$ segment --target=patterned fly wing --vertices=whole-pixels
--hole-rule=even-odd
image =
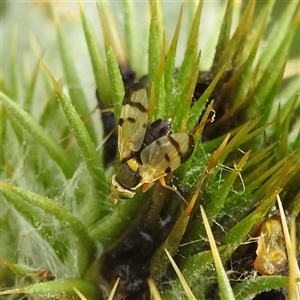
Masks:
[[[150,183],[160,178],[165,176],[176,169],[180,166],[192,155],[194,148],[194,140],[193,136],[186,133],[175,133],[170,135],[164,136],[155,141],[144,149],[141,153],[140,157],[142,164],[139,169],[139,175],[142,177],[141,184],[146,183]]]
[[[121,160],[127,158],[133,152],[137,152],[141,147],[145,134],[149,118],[148,113],[148,103],[147,94],[142,84],[134,83],[126,92],[123,101],[121,110],[120,117],[118,124],[118,147],[120,155]]]

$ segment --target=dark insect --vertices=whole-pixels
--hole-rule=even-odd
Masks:
[[[101,114],[101,119],[103,126],[103,135],[105,140],[106,138],[106,141],[103,148],[103,163],[104,167],[108,167],[111,163],[112,164],[116,157],[117,149],[117,139],[116,124],[113,112],[107,109],[103,108],[101,99],[100,99],[98,91],[96,89],[96,97],[98,101],[98,107],[100,108]]]

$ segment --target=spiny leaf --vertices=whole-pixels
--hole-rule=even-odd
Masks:
[[[93,143],[83,123],[72,105],[70,101],[62,91],[53,76],[43,63],[43,66],[52,82],[60,101],[62,107],[71,130],[75,137],[81,152],[82,157],[86,164],[91,178],[92,187],[94,194],[94,198],[86,202],[86,206],[82,208],[83,219],[88,227],[97,220],[101,214],[101,209],[105,209],[108,207],[98,206],[102,199],[102,205],[108,193],[108,188],[103,170],[102,165]]]
[[[269,0],[263,5],[259,6],[259,11],[258,8],[255,12],[255,16],[252,22],[251,31],[250,35],[251,34],[257,35],[261,27],[264,22],[265,19],[269,19],[273,10],[273,8],[277,1],[273,1]],[[254,44],[256,43],[256,40],[251,38],[245,41],[245,50],[250,49],[252,49]]]
[[[97,139],[94,126],[91,118],[86,118],[90,115],[90,111],[88,105],[81,87],[80,86],[80,82],[76,70],[74,62],[70,55],[69,50],[61,29],[60,21],[53,5],[51,5],[53,19],[55,24],[58,43],[61,59],[66,80],[70,97],[71,100],[78,114],[84,122],[87,130],[92,140],[96,145]]]
[[[176,118],[174,118],[174,123],[176,124],[177,122],[180,123],[179,120],[182,120],[180,126],[179,132],[184,132],[186,129],[187,123],[188,121],[189,109],[191,105],[193,95],[198,78],[199,69],[200,53],[196,60],[198,62],[191,71],[191,75],[186,87],[185,94],[185,96],[182,103],[181,110],[177,111]]]
[[[123,66],[128,65],[128,61],[123,43],[120,34],[121,33],[117,27],[117,23],[116,22],[115,17],[111,9],[111,5],[105,0],[98,3],[97,2],[98,15],[100,16],[100,20],[102,25],[102,30],[105,23],[105,31],[107,36],[109,36],[109,42],[111,43],[111,47],[114,51],[113,50],[113,54],[117,59],[118,63]],[[104,35],[104,41],[106,44],[106,38]],[[129,20],[124,20],[125,22]]]
[[[177,49],[179,34],[181,26],[182,16],[183,12],[183,8],[182,5],[177,19],[177,23],[174,32],[170,47],[167,53],[165,63],[164,77],[165,87],[165,94],[166,99],[171,99],[173,96],[174,80],[175,68],[175,64]]]
[[[94,244],[88,235],[86,229],[81,222],[62,206],[47,198],[29,191],[20,188],[6,183],[1,181],[0,184],[3,190],[8,190],[12,192],[28,203],[40,209],[46,213],[54,217],[60,221],[69,228],[74,235],[81,241],[78,245],[80,252],[80,258],[81,272],[85,269],[91,258],[90,257],[91,252],[94,248]]]
[[[185,97],[186,92],[189,88],[191,84],[191,70],[194,70],[195,66],[198,66],[200,56],[197,47],[199,35],[199,26],[201,15],[202,8],[203,4],[203,1],[200,1],[196,12],[193,21],[193,23],[190,34],[183,61],[176,77],[176,89],[178,94],[175,99],[175,103],[182,103]],[[174,128],[178,128],[181,121],[177,120],[177,125],[174,121]],[[172,112],[175,116],[178,113],[175,110],[175,105]],[[189,84],[186,83],[189,82]]]
[[[296,195],[294,199],[294,203],[291,213],[290,212],[291,218],[296,218],[300,213],[300,189],[299,191]]]
[[[54,279],[54,277],[49,270],[45,269],[45,268],[37,270],[32,268],[30,268],[24,265],[16,264],[13,263],[0,257],[0,261],[3,261],[4,264],[9,267],[10,270],[15,274],[20,277],[24,278],[28,281],[37,282],[41,282],[50,281]]]
[[[266,193],[268,194],[269,192],[280,188],[284,186],[289,174],[293,171],[296,166],[295,163],[297,160],[299,156],[299,151],[297,152],[291,153],[290,155],[285,158],[285,159],[281,161],[285,164],[275,172],[271,174],[270,178],[260,186],[256,193],[256,196],[261,197]]]
[[[263,162],[260,162],[270,157],[272,157],[273,148],[279,143],[277,142],[276,142],[264,148],[260,151],[256,153],[253,153],[252,155],[243,169],[244,171],[251,167],[255,166],[256,169],[256,167],[255,165],[259,163],[260,166]],[[251,172],[250,175],[248,172],[247,176],[247,180],[250,178],[248,177],[252,175],[251,173],[256,173],[252,171]],[[259,173],[258,173],[254,176],[256,177]],[[252,181],[250,180],[249,180],[250,182]]]
[[[268,120],[270,111],[275,99],[275,94],[274,92],[270,94],[270,92],[274,86],[278,88],[278,78],[282,77],[284,68],[286,63],[288,52],[292,41],[294,37],[295,31],[299,22],[300,18],[300,9],[292,21],[291,25],[287,31],[283,41],[278,48],[275,54],[277,59],[269,62],[267,69],[263,71],[265,75],[261,77],[252,93],[253,97],[259,100],[259,104],[262,105],[262,118],[261,122],[265,122]],[[262,71],[261,69],[258,71]]]
[[[220,188],[216,191],[215,191],[211,197],[212,200],[205,205],[205,209],[208,219],[209,217],[210,225],[212,221],[212,220],[216,218],[216,217],[222,209],[228,195],[231,190],[235,180],[242,170],[243,167],[246,163],[250,154],[251,150],[250,149],[243,157],[238,164],[235,165],[233,170],[230,175],[224,182]]]
[[[250,298],[254,297],[259,293],[264,291],[273,289],[276,290],[284,287],[287,286],[288,279],[287,277],[277,276],[259,276],[261,277],[256,277],[248,279],[247,279],[241,283],[237,284],[233,289],[234,294],[236,300],[243,300],[246,298],[250,297]]]
[[[234,300],[235,298],[232,291],[227,275],[223,266],[222,263],[219,253],[217,249],[216,243],[213,236],[207,217],[204,210],[202,206],[200,206],[202,216],[206,232],[209,239],[210,246],[212,251],[212,254],[214,259],[217,276],[217,278],[219,286],[219,291],[220,299],[230,299]]]
[[[118,62],[115,55],[115,49],[113,49],[107,28],[107,26],[105,22],[103,13],[99,4],[97,7],[99,16],[101,22],[106,54],[107,61],[107,65],[108,77],[111,93],[112,102],[114,105],[114,112],[116,116],[119,116],[120,111],[120,107],[124,94],[124,89],[122,79],[118,65]]]
[[[231,89],[231,97],[235,99],[234,104],[232,110],[232,114],[236,113],[240,110],[239,106],[245,107],[247,104],[247,99],[251,99],[246,97],[248,90],[251,86],[253,79],[253,68],[254,60],[256,56],[258,48],[262,38],[267,23],[268,17],[268,13],[263,20],[254,43],[249,54],[244,63],[237,66],[235,73],[231,78],[228,83],[228,88],[226,89]]]
[[[221,144],[212,156],[204,170],[200,175],[198,179],[191,190],[192,194],[193,193],[197,190],[198,191],[200,191],[200,196],[202,196],[203,192],[204,191],[205,191],[210,178],[213,173],[214,168],[216,167],[230,137],[229,133],[224,139]]]
[[[65,296],[77,296],[76,292],[74,291],[74,287],[81,291],[87,297],[91,299],[97,299],[97,292],[93,284],[81,279],[73,278],[67,278],[69,279],[64,279],[30,285],[20,288],[9,290],[7,290],[0,292],[0,295],[20,294],[37,295],[43,296],[46,295],[49,297],[58,298]]]
[[[133,228],[147,210],[149,206],[149,202],[145,201],[145,198],[143,202],[139,197],[135,196],[134,198],[123,202],[120,201],[116,206],[112,213],[107,216],[91,226],[89,229],[89,234],[94,240],[99,242],[105,251],[111,250],[114,246],[118,245],[118,244],[127,233],[130,228]],[[139,214],[135,213],[139,210]]]
[[[150,0],[150,3],[155,3],[156,1],[156,6],[158,23],[159,35],[160,39],[162,39],[165,31],[166,26],[165,21],[165,15],[163,11],[163,7],[162,2],[161,0]],[[167,39],[166,42],[167,44]]]
[[[234,55],[232,59],[232,68],[235,69],[240,65],[243,59],[244,51],[246,45],[246,41],[248,40],[250,28],[251,28],[254,12],[255,8],[256,0],[251,2],[253,5],[250,6],[249,13],[243,24],[243,28],[240,33],[240,38],[237,43]]]
[[[240,19],[238,26],[235,31],[230,41],[221,53],[221,57],[219,59],[219,64],[222,65],[226,65],[229,67],[234,55],[236,51],[240,40],[242,36],[243,28],[244,30],[244,25],[248,18],[251,17],[251,12],[253,9],[254,4],[255,6],[255,1],[251,1],[249,2],[248,2],[247,6],[243,14]]]
[[[34,95],[34,91],[37,84],[37,77],[39,73],[39,70],[40,66],[39,61],[37,62],[32,74],[29,85],[27,89],[26,94],[24,101],[24,106],[23,106],[25,111],[30,112],[32,107]]]
[[[151,8],[151,18],[149,31],[148,52],[148,84],[150,88],[153,82],[155,83],[155,79],[157,75],[160,60],[161,52],[161,37],[159,29],[158,17],[157,14],[157,4],[156,0],[154,0],[150,2]]]
[[[52,229],[47,226],[41,226],[45,220],[45,216],[30,203],[25,201],[21,201],[20,197],[14,192],[8,189],[2,189],[1,192],[3,195],[3,199],[6,199],[6,201],[14,206],[16,210],[19,217],[23,217],[34,229],[38,230],[39,234],[44,241],[48,248],[54,250],[52,255],[56,257],[57,261],[65,259],[66,254],[65,251],[65,247],[61,247],[61,243],[56,243],[53,246],[53,239],[54,233],[53,235]]]
[[[296,96],[290,106],[290,110],[288,111],[287,115],[284,119],[284,123],[283,126],[284,126],[281,139],[280,138],[279,151],[278,158],[284,157],[284,156],[288,155],[288,149],[289,149],[288,145],[288,141],[289,133],[291,130],[290,125],[291,127],[292,119],[294,118],[294,114],[296,110],[296,106],[298,101],[299,101],[299,95],[296,95]]]
[[[298,94],[300,89],[299,85],[300,75],[300,71],[295,77],[290,80],[292,81],[287,82],[285,86],[281,89],[277,97],[279,100],[284,99],[285,99],[284,103],[282,103],[282,111],[284,115],[290,108],[291,103],[296,95]],[[298,110],[300,105],[300,104],[298,104]]]
[[[225,48],[229,41],[230,37],[231,29],[232,25],[232,21],[234,10],[234,1],[230,0],[227,3],[225,14],[223,20],[219,37],[218,43],[216,47],[216,52],[213,64],[213,66],[219,66],[220,64],[220,59],[222,56],[221,54]]]
[[[156,285],[155,286],[155,282],[151,279],[149,279],[147,280],[149,288],[151,295],[151,299],[154,300],[164,300],[161,297],[160,293]]]
[[[263,199],[262,203],[256,208],[254,212],[253,212],[243,219],[233,227],[227,232],[224,239],[225,243],[232,246],[226,252],[225,256],[227,259],[231,256],[232,252],[236,249],[251,230],[254,225],[266,215],[271,204],[275,201],[277,193],[279,193],[282,189],[277,190],[273,191]]]
[[[168,113],[167,106],[168,108],[167,102],[171,100],[165,97],[165,88],[164,75],[165,63],[166,41],[165,32],[163,35],[161,47],[160,58],[157,71],[156,78],[155,83],[154,81],[155,89],[155,97],[154,116],[156,120],[159,117],[167,117],[166,114]]]
[[[204,92],[199,99],[195,99],[197,100],[192,107],[189,114],[188,127],[189,128],[190,128],[196,124],[198,120],[200,114],[204,107],[207,100],[211,95],[217,84],[224,73],[226,69],[226,66],[223,66],[218,72],[207,88]]]
[[[297,2],[289,1],[288,5],[284,5],[285,9],[273,26],[272,34],[269,37],[266,43],[267,47],[265,48],[263,52],[260,56],[260,59],[255,71],[254,70],[254,74],[257,74],[258,78],[262,77],[269,68],[268,66],[270,66],[272,61],[276,61],[278,57],[276,53],[280,53],[277,51],[286,43],[287,35],[292,34],[291,29],[291,24],[293,16],[297,8]],[[273,59],[276,57],[276,60]]]
[[[93,69],[96,84],[100,97],[103,102],[104,108],[111,108],[112,106],[111,102],[109,86],[108,82],[108,78],[104,61],[98,46],[96,37],[92,26],[85,13],[81,0],[79,2],[81,18],[86,40],[87,45],[88,47]]]
[[[66,178],[70,178],[74,172],[74,165],[69,158],[65,152],[55,140],[38,124],[32,119],[30,115],[23,110],[13,101],[4,94],[0,93],[0,100],[5,106],[11,114],[23,128],[24,128],[33,136],[37,143],[41,145],[46,151],[49,155],[60,167]]]
[[[18,85],[19,75],[17,60],[17,44],[16,46],[17,40],[17,33],[16,28],[13,32],[11,41],[10,62],[10,87],[9,96],[17,102],[19,101],[19,87]]]
[[[1,147],[0,148],[0,168],[1,172],[4,171],[4,166],[6,166],[6,162],[5,164],[6,159],[6,155],[5,150],[6,152],[5,146],[5,142],[7,135],[7,109],[2,105],[0,105],[0,114],[1,118],[0,123],[0,139],[3,146]],[[10,177],[9,174],[11,172],[6,172],[6,174],[8,178]]]
[[[119,282],[120,278],[118,278],[115,283],[110,293],[108,300],[113,300],[113,298],[116,292]]]
[[[211,265],[213,261],[213,258],[212,251],[210,250],[208,251],[197,252],[196,254],[187,256],[184,261],[184,265],[182,267],[182,271],[184,276],[191,282],[193,279],[193,277],[198,277],[203,276],[207,270]],[[217,248],[220,254],[221,253],[227,248],[225,247],[227,246],[223,245]]]
[[[133,69],[137,71],[142,71],[138,69],[139,63],[138,65],[137,44],[137,36],[138,38],[136,27],[134,13],[134,6],[135,6],[133,2],[128,0],[123,0],[125,1],[122,1],[123,6],[124,20],[124,28],[125,32],[124,37],[125,42],[126,52],[128,56],[128,62],[130,66],[132,66]]]
[[[165,241],[159,247],[154,254],[151,259],[150,266],[150,274],[151,278],[157,282],[163,276],[166,271],[167,267],[169,264],[169,258],[168,260],[165,253],[166,249],[172,257],[175,254],[179,246],[181,240],[186,230],[190,215],[190,213],[194,205],[199,193],[196,192],[188,206],[182,214],[178,219]]]
[[[165,250],[169,260],[173,267],[181,283],[183,288],[184,288],[187,298],[191,300],[196,300],[196,299],[186,281],[183,275],[178,267],[172,257],[168,251],[169,250]]]

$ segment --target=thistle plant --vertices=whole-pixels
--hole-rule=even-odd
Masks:
[[[93,24],[86,5],[80,2],[65,16],[57,3],[32,6],[39,17],[48,18],[44,33],[55,31],[56,44],[44,49],[31,34],[29,50],[18,46],[19,37],[25,34],[20,27],[11,33],[10,52],[3,53],[3,67],[1,81],[1,164],[0,297],[17,294],[20,299],[25,294],[28,299],[51,298],[68,299],[76,297],[83,299],[249,299],[266,291],[284,289],[289,299],[300,299],[297,238],[299,225],[300,195],[299,69],[293,67],[300,59],[289,60],[291,48],[299,32],[300,9],[297,2],[285,2],[277,20],[270,22],[275,2],[269,1],[257,8],[254,0],[242,5],[229,0],[219,4],[218,16],[214,16],[214,27],[207,36],[205,11],[212,4],[195,1],[177,5],[151,0],[146,7],[125,0],[117,5],[101,2],[92,4],[99,22]],[[150,106],[150,121],[171,119],[173,132],[190,132],[195,142],[195,148],[191,157],[174,172],[165,177],[166,183],[182,195],[184,202],[175,191],[166,189],[158,182],[144,194],[140,188],[132,199],[119,200],[115,205],[110,197],[109,180],[119,162],[114,125],[118,123],[123,97],[128,86],[137,81],[143,82],[147,89]],[[253,263],[257,255],[274,265],[279,251],[287,255],[287,263],[275,268],[272,274],[254,269]],[[279,237],[286,240],[282,243],[260,234],[260,227],[271,219],[281,220],[285,215],[289,221],[280,221]],[[83,83],[85,79],[79,71],[80,61],[87,58],[91,83]],[[271,245],[275,254],[256,249],[259,242],[261,247]],[[87,46],[75,57],[74,48]],[[70,32],[70,23],[76,30],[76,40]],[[171,13],[174,22],[166,22]],[[3,25],[6,12],[3,5]],[[97,37],[101,27],[102,37]],[[116,22],[121,14],[122,22]]]

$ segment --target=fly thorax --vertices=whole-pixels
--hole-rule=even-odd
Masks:
[[[131,159],[122,161],[117,171],[117,179],[121,185],[125,187],[130,189],[134,189],[140,182],[142,178],[141,177],[138,172],[139,168],[139,164],[137,160],[135,158],[131,158]]]
[[[171,134],[173,132],[170,121],[166,120],[158,119],[148,125],[146,131],[142,145],[141,150],[140,148],[139,152],[152,143],[163,136]]]

